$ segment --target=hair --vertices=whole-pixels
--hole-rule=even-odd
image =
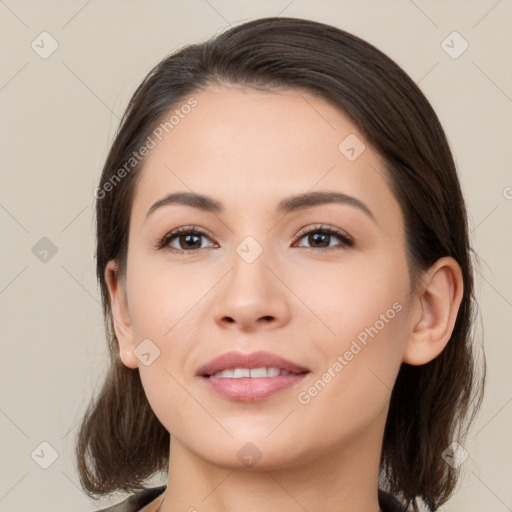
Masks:
[[[117,491],[132,492],[143,489],[145,480],[168,466],[170,435],[153,413],[142,386],[138,369],[127,368],[120,359],[105,276],[106,265],[111,259],[117,261],[120,279],[125,277],[131,207],[144,158],[133,165],[129,172],[121,173],[170,111],[192,95],[212,85],[235,86],[266,91],[293,89],[322,97],[348,116],[383,160],[390,188],[400,206],[405,223],[408,267],[413,284],[441,257],[452,256],[462,268],[463,296],[451,337],[443,351],[429,363],[419,366],[402,363],[392,391],[381,451],[379,482],[406,507],[423,505],[433,512],[453,494],[460,471],[443,460],[442,453],[454,440],[462,444],[482,402],[485,379],[485,357],[483,353],[481,374],[478,370],[472,330],[477,306],[474,294],[473,271],[466,208],[449,145],[437,115],[418,86],[392,59],[366,41],[333,26],[304,19],[269,17],[254,20],[234,27],[202,43],[185,46],[160,61],[143,80],[129,101],[104,166],[96,195],[97,269],[111,363],[99,393],[92,399],[84,415],[76,441],[76,459],[81,485],[90,497],[100,497]]]

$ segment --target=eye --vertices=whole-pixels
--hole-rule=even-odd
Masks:
[[[299,232],[298,239],[306,238],[311,247],[300,245],[298,247],[306,247],[318,252],[324,252],[327,250],[334,250],[346,247],[351,247],[354,245],[354,241],[350,236],[336,228],[330,226],[318,225],[303,231]],[[333,238],[336,238],[342,242],[331,246]]]
[[[162,239],[160,239],[156,245],[156,249],[161,249],[166,248],[174,253],[182,254],[186,252],[194,252],[205,247],[201,244],[201,237],[207,238],[208,236],[205,232],[195,226],[189,226],[187,227],[181,227],[174,230],[165,235]],[[178,247],[171,245],[176,241]]]
[[[157,242],[156,249],[167,249],[174,254],[194,253],[199,250],[209,247],[218,247],[218,245],[212,244],[204,246],[201,241],[201,237],[209,239],[207,233],[195,226],[188,226],[178,228],[168,233]],[[352,247],[355,243],[350,236],[338,229],[330,226],[321,225],[317,225],[306,230],[302,230],[297,237],[299,240],[307,237],[307,242],[313,246],[297,245],[319,252],[324,252],[327,250],[334,250],[346,247]],[[341,243],[331,245],[333,238],[338,239]]]

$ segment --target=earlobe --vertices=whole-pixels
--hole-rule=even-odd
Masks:
[[[123,364],[129,368],[134,369],[138,367],[138,361],[133,352],[135,347],[129,313],[127,305],[125,286],[119,276],[119,270],[117,262],[110,260],[105,267],[105,278],[109,292],[111,309],[114,323],[114,328],[119,345],[119,354]]]
[[[428,363],[441,353],[450,339],[455,324],[463,293],[463,284],[462,273],[459,265],[453,257],[443,257],[436,262],[426,274],[422,289],[417,298],[417,314],[411,329],[404,351],[403,362],[413,365],[422,365]]]

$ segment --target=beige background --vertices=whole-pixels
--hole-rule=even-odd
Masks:
[[[457,494],[442,511],[512,511],[511,462],[512,384],[511,359],[512,274],[510,268],[512,203],[511,142],[512,128],[511,1],[326,1],[232,1],[224,0],[158,1],[31,1],[9,0],[0,3],[0,70],[1,140],[0,238],[1,242],[0,301],[2,334],[0,404],[0,511],[91,511],[110,502],[93,503],[80,490],[74,464],[74,439],[77,423],[105,367],[107,358],[94,262],[93,191],[119,119],[132,92],[145,75],[164,55],[186,44],[203,40],[230,25],[258,17],[277,15],[308,18],[336,25],[368,40],[397,61],[420,86],[440,116],[455,154],[469,208],[473,243],[483,262],[477,276],[477,292],[481,307],[489,374],[487,392],[481,413],[465,447],[470,457],[463,463],[463,477]],[[446,53],[440,43],[455,30],[470,44],[467,50],[456,59]],[[58,42],[58,49],[45,59],[32,49],[31,43],[51,49],[49,36],[37,37],[45,30]],[[46,236],[58,251],[41,261],[48,243]],[[53,449],[58,457],[46,470],[39,465],[50,463]],[[455,51],[463,41],[455,40]]]

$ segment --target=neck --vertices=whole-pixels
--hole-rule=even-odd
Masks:
[[[240,463],[217,465],[193,452],[171,436],[169,468],[167,488],[160,512],[196,511],[221,512],[276,510],[287,512],[322,510],[345,512],[356,510],[368,512],[379,512],[378,495],[378,478],[382,439],[385,416],[378,425],[373,424],[373,428],[344,440],[338,447],[329,446],[324,449],[313,449],[285,462],[262,458],[251,468],[242,468]],[[232,441],[234,454],[240,449],[241,443]]]

